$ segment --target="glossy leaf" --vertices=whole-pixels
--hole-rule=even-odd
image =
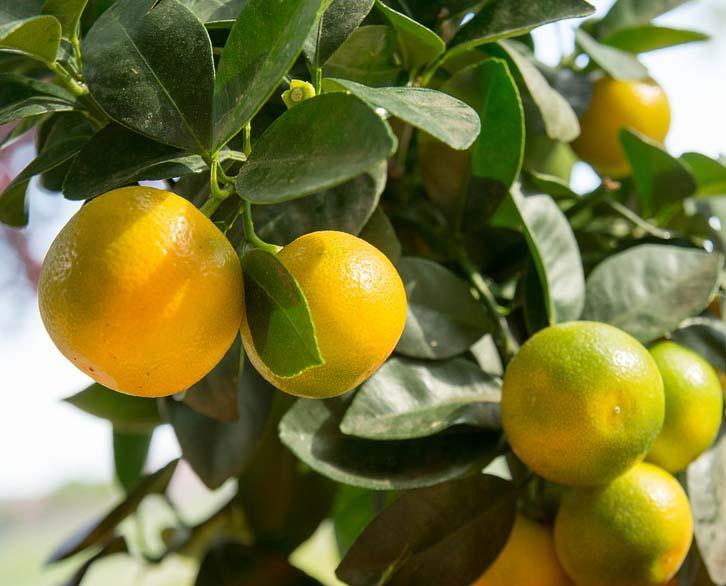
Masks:
[[[336,496],[331,516],[334,524],[335,535],[339,553],[344,556],[366,527],[384,507],[390,505],[399,497],[395,491],[374,491],[346,485],[339,485]]]
[[[114,429],[113,436],[114,463],[116,478],[125,492],[129,493],[138,483],[143,475],[143,470],[147,457],[152,436],[152,432],[138,433],[126,433]]]
[[[215,146],[221,146],[238,133],[257,112],[275,90],[301,51],[308,34],[328,3],[324,0],[298,0],[294,2],[271,2],[267,0],[248,0],[243,6],[231,31],[220,59],[214,84],[214,112]]]
[[[482,304],[473,297],[470,287],[460,278],[438,263],[423,258],[405,257],[399,261],[397,266],[405,285],[408,301],[406,325],[396,348],[397,352],[414,358],[429,359],[444,359],[463,353],[489,330],[490,324]]]
[[[616,79],[629,80],[640,80],[648,77],[648,69],[638,61],[636,57],[629,53],[611,46],[600,43],[589,35],[582,29],[576,29],[576,40],[581,49],[602,69],[610,76]]]
[[[597,25],[597,32],[600,37],[605,37],[615,31],[628,27],[647,24],[655,18],[691,0],[617,0],[611,7],[609,11]]]
[[[501,382],[485,373],[475,363],[459,358],[443,362],[431,363],[401,358],[394,358],[389,360],[359,388],[341,423],[341,431],[347,435],[377,440],[410,439],[429,436],[456,425],[466,425],[496,430],[500,428],[499,403],[501,396]]]
[[[315,334],[315,328],[305,296],[294,278],[274,254],[258,249],[248,252],[242,259],[245,290],[245,298],[247,321],[256,351],[267,367],[279,377],[291,377],[324,363]]]
[[[363,84],[377,87],[394,85],[400,76],[401,68],[396,55],[396,33],[392,27],[385,25],[372,25],[358,28],[350,36],[336,51],[327,62],[324,69],[324,74],[329,77],[348,79]]]
[[[214,78],[211,43],[204,27],[190,11],[174,0],[127,0],[115,4],[97,19],[84,41],[84,75],[93,96],[112,119],[157,141],[200,154],[209,152],[212,145],[212,94]]]
[[[97,383],[95,383],[78,393],[64,399],[64,401],[96,417],[109,420],[118,431],[126,433],[143,433],[153,430],[157,425],[161,425],[163,421],[159,413],[156,400],[127,395],[113,391]]]
[[[462,150],[469,148],[477,138],[481,127],[479,117],[473,109],[463,102],[442,92],[424,88],[402,87],[372,88],[348,80],[336,79],[328,79],[328,86],[339,86],[372,105],[383,108],[391,114],[431,135],[455,149]]]
[[[429,486],[467,475],[481,469],[497,455],[497,434],[482,432],[440,434],[423,439],[380,442],[344,436],[338,427],[351,399],[347,398],[323,401],[299,399],[281,421],[280,434],[282,442],[290,448],[296,456],[316,471],[338,482],[366,488],[389,490]]]
[[[404,65],[410,70],[415,70],[432,62],[446,51],[446,44],[436,33],[409,17],[391,8],[379,0],[376,3],[377,8],[395,30],[398,38],[398,46]]]
[[[0,73],[0,125],[17,120],[54,112],[67,111],[73,110],[76,105],[75,97],[65,90],[57,86],[13,73]]]
[[[354,96],[338,93],[319,96],[302,102],[278,118],[257,141],[253,152],[237,177],[236,188],[241,197],[257,204],[271,204],[301,197],[337,186],[365,172],[394,152],[396,141],[388,126],[370,107]]]
[[[726,372],[726,322],[715,317],[701,316],[686,319],[679,325],[678,329],[672,332],[671,337],[674,341],[690,348],[705,358],[720,372]]]
[[[82,14],[89,0],[45,0],[43,7],[43,12],[55,16],[61,24],[62,36],[67,39],[71,39],[77,32],[79,27]]]
[[[315,66],[323,66],[345,40],[353,33],[369,13],[374,4],[374,0],[333,0],[310,33],[304,44],[304,52],[307,60]]]
[[[684,162],[697,182],[698,190],[698,195],[705,195],[726,194],[726,165],[719,161],[702,154],[693,152],[689,152],[681,155],[680,160]]]
[[[19,52],[49,64],[55,62],[61,38],[61,24],[54,16],[41,14],[42,10],[42,0],[0,0],[0,53],[4,48]]]
[[[695,42],[700,42],[708,40],[709,36],[701,32],[649,25],[642,25],[619,29],[603,39],[602,43],[630,53],[642,53]]]
[[[348,552],[336,571],[337,577],[354,586],[363,586],[386,583],[410,586],[417,584],[446,584],[464,586],[475,581],[494,560],[505,544],[514,521],[516,506],[516,492],[510,483],[494,476],[479,475],[468,479],[413,491],[405,494],[377,517],[365,530]]]
[[[612,324],[628,332],[642,342],[649,342],[677,328],[684,319],[699,313],[707,306],[718,284],[723,257],[696,249],[681,248],[674,246],[645,244],[634,247],[610,257],[598,265],[588,277],[586,300],[583,318]]]
[[[368,242],[377,248],[386,255],[393,264],[397,264],[402,254],[402,246],[396,234],[395,229],[388,217],[382,209],[378,207],[371,216],[358,236]]]
[[[696,183],[687,166],[678,159],[670,155],[664,148],[648,138],[628,130],[622,130],[620,135],[623,148],[633,170],[633,177],[635,182],[643,213],[647,217],[654,216],[670,204],[680,202],[693,194],[696,190]]]
[[[131,184],[137,181],[163,179],[199,173],[207,167],[201,156],[189,153],[149,139],[142,135],[117,124],[111,123],[98,132],[85,146],[72,165],[64,182],[63,191],[66,198],[73,200],[88,199],[116,188]]]
[[[233,24],[238,16],[246,0],[177,0],[183,5],[187,7],[202,22],[209,26]]]

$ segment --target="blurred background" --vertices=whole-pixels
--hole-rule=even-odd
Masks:
[[[31,222],[28,229],[20,232],[0,226],[0,376],[3,401],[0,411],[0,585],[16,586],[57,584],[70,572],[67,566],[44,571],[41,563],[61,540],[113,503],[120,494],[114,486],[110,424],[87,415],[60,400],[88,386],[90,380],[63,358],[46,335],[37,310],[36,286],[42,259],[53,238],[79,205],[32,184],[30,191]],[[726,93],[726,77],[723,73],[726,60],[726,4],[721,0],[695,0],[657,20],[665,26],[698,30],[712,35],[712,41],[646,54],[642,57],[654,78],[667,90],[674,116],[667,146],[676,155],[693,149],[714,157],[726,153],[726,116],[722,115]],[[91,574],[86,584],[184,584],[191,571],[181,562],[149,572],[129,560],[104,570],[114,580]],[[572,23],[566,22],[544,27],[535,32],[538,55],[543,62],[553,65],[573,47]],[[224,494],[209,494],[187,468],[181,467],[171,491],[199,510],[214,506]],[[0,152],[0,189],[4,187],[31,159],[33,146],[22,142]],[[180,453],[170,427],[158,428],[152,442],[148,468],[156,469]],[[580,192],[595,186],[597,179],[587,166],[578,163],[573,176],[573,187]],[[607,10],[613,0],[594,1],[600,14]]]

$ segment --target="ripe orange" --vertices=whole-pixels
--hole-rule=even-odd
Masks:
[[[280,251],[278,258],[298,282],[308,302],[324,364],[309,369],[294,377],[282,378],[274,374],[264,363],[255,348],[246,318],[243,318],[241,330],[243,343],[251,362],[264,378],[281,390],[297,396],[319,398],[336,396],[352,389],[368,378],[392,352],[403,330],[407,309],[406,293],[398,272],[385,255],[368,243],[352,235],[334,231],[318,231],[301,236]]]
[[[648,454],[647,459],[673,473],[682,471],[714,442],[721,425],[723,410],[723,394],[718,376],[709,363],[696,353],[675,343],[666,341],[656,344],[651,351],[664,381],[666,414],[663,428]]]
[[[512,449],[520,459],[539,475],[556,483],[578,486],[604,484],[642,460],[662,427],[664,415],[664,395],[661,377],[653,359],[645,348],[628,334],[607,324],[583,321],[555,325],[540,331],[527,341],[510,363],[505,373],[501,407],[502,423]]]
[[[651,464],[641,463],[607,485],[600,487],[575,489],[564,496],[555,524],[555,540],[558,557],[566,571],[578,586],[653,586],[665,583],[675,575],[686,557],[693,536],[693,520],[687,496],[679,484],[670,474]]]
[[[529,519],[518,513],[512,531],[504,548],[492,564],[473,586],[568,586],[572,584],[562,568],[556,556],[554,539],[552,529]]]
[[[667,97],[661,87],[654,80],[618,80],[605,76],[595,81],[591,102],[588,109],[580,119],[581,133],[572,146],[581,159],[591,164],[600,174],[619,177],[629,174],[630,166],[620,143],[620,130],[624,128],[634,130],[660,143],[665,140],[670,126],[670,108]]]
[[[223,234],[188,201],[170,192],[146,187],[126,187],[109,192],[90,201],[75,214],[55,239],[44,261],[39,288],[40,312],[47,330],[60,351],[79,368],[101,384],[124,393],[148,397],[164,396],[187,389],[213,368],[233,342],[240,324],[243,304],[242,275],[238,256]]]

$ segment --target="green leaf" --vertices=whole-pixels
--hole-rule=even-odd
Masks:
[[[484,432],[441,434],[417,440],[377,441],[361,439],[343,435],[338,428],[350,401],[350,396],[326,401],[299,399],[280,422],[280,438],[296,456],[316,471],[338,482],[366,488],[387,490],[412,488],[433,485],[470,474],[480,470],[498,454],[497,445],[499,434]]]
[[[415,70],[434,61],[445,52],[446,46],[443,40],[434,32],[411,18],[394,10],[379,0],[376,0],[376,7],[384,16],[396,32],[398,40],[398,47],[404,64],[408,70]]]
[[[80,154],[73,163],[64,182],[63,191],[66,198],[73,200],[82,200],[91,198],[116,188],[142,180],[152,180],[183,176],[198,173],[207,168],[204,160],[198,155],[191,154],[147,138],[122,126],[112,123],[102,129],[87,142]]]
[[[472,296],[471,288],[457,276],[440,264],[422,258],[406,257],[401,259],[397,266],[406,289],[408,304],[406,325],[396,348],[397,352],[414,358],[429,359],[444,359],[463,353],[489,331],[490,323],[483,305]]]
[[[214,27],[232,25],[238,16],[246,0],[178,0],[180,4],[185,6],[202,22],[209,27]]]
[[[620,133],[621,144],[630,163],[642,210],[644,216],[649,217],[655,216],[667,206],[674,203],[679,203],[696,192],[696,183],[687,166],[678,159],[672,156],[660,145],[644,136],[629,130],[623,129]]]
[[[242,259],[247,320],[255,349],[266,366],[279,377],[293,377],[315,366],[322,365],[324,361],[317,343],[315,328],[305,296],[294,278],[274,254],[258,249],[248,252]]]
[[[694,232],[697,236],[702,237],[713,242],[720,252],[726,253],[726,195],[722,196],[712,196],[701,198],[693,198],[689,199],[684,202],[684,211],[688,220],[695,220],[696,230],[687,231],[688,235]]]
[[[76,106],[76,101],[74,96],[60,87],[16,74],[10,73],[0,73],[0,126],[15,120],[37,116],[51,112],[68,111],[73,110]]]
[[[350,80],[370,86],[386,86],[395,85],[401,73],[401,68],[396,53],[396,33],[392,27],[385,25],[374,25],[357,28],[349,37],[336,51],[327,62],[324,69],[324,74],[328,77],[341,78]]]
[[[716,444],[688,467],[687,474],[688,493],[694,518],[695,538],[711,579],[717,584],[726,583],[726,566],[723,561],[723,551],[719,544],[723,544],[726,539],[726,514],[721,496],[726,489],[726,434],[722,433]]]
[[[92,546],[104,544],[112,540],[117,526],[137,509],[146,496],[152,494],[164,494],[170,482],[178,464],[178,460],[173,460],[165,466],[152,474],[145,476],[127,496],[124,500],[97,521],[81,529],[55,550],[48,559],[48,564],[66,559]]]
[[[701,32],[663,27],[648,24],[619,29],[601,40],[603,44],[611,46],[621,50],[633,53],[639,53],[652,51],[684,44],[709,40],[709,36]]]
[[[396,234],[395,229],[390,220],[381,207],[379,206],[375,210],[359,234],[360,238],[368,242],[377,248],[386,255],[393,264],[397,264],[402,254],[402,246]]]
[[[702,154],[693,152],[689,152],[681,155],[680,159],[688,168],[695,179],[698,187],[697,195],[711,195],[726,194],[726,165],[717,160],[708,157]]]
[[[577,200],[580,196],[572,190],[568,182],[559,177],[533,171],[527,171],[524,176],[525,185],[530,186],[535,190],[549,195],[558,200]]]
[[[157,426],[163,424],[163,420],[159,413],[156,400],[122,394],[111,390],[99,384],[95,383],[78,393],[64,399],[64,401],[96,417],[109,420],[117,431],[124,433],[142,433],[149,432]]]
[[[583,0],[541,0],[523,3],[506,0],[490,0],[484,4],[474,17],[461,28],[454,38],[451,44],[455,49],[448,54],[460,53],[474,47],[506,38],[521,35],[542,25],[564,19],[588,16],[594,12],[594,6]]]
[[[304,101],[289,110],[273,122],[255,144],[255,148],[237,177],[236,188],[241,197],[256,204],[272,204],[300,197],[337,186],[365,172],[395,151],[396,141],[388,126],[370,107],[354,96],[336,93],[323,95]]]
[[[244,5],[231,31],[221,56],[214,85],[214,112],[215,146],[221,146],[238,133],[257,112],[277,88],[280,82],[299,54],[311,29],[328,3],[324,0],[298,0],[294,2],[271,2],[267,0],[248,0]]]
[[[4,135],[0,140],[0,152],[5,149],[8,148],[24,138],[30,130],[34,129],[45,121],[47,115],[39,115],[20,120],[13,126],[11,130]]]
[[[403,440],[430,436],[455,425],[466,425],[496,430],[500,429],[499,404],[501,397],[501,382],[481,370],[476,364],[460,358],[434,363],[397,358],[389,360],[370,378],[358,390],[340,425],[341,431],[347,435],[376,440]]]
[[[596,26],[598,37],[602,38],[622,28],[648,24],[653,19],[689,1],[690,0],[617,0],[612,6],[609,11]]]
[[[676,342],[690,348],[708,360],[714,368],[721,372],[726,372],[726,323],[715,317],[701,316],[686,319],[679,325],[678,329],[672,332],[670,337]]]
[[[41,125],[38,132],[37,147],[40,152],[45,152],[60,144],[67,144],[70,140],[73,144],[78,140],[80,144],[86,144],[96,130],[92,123],[80,112],[74,111],[50,115],[48,120]],[[40,175],[40,185],[45,189],[56,192],[61,192],[64,180],[75,157],[54,168],[45,172]]]
[[[306,233],[323,230],[336,230],[358,235],[375,210],[386,184],[387,172],[387,163],[382,161],[368,171],[336,187],[302,198],[272,205],[254,206],[253,211],[255,229],[260,237],[269,242],[285,245]]]
[[[214,77],[211,42],[204,27],[190,11],[174,0],[128,0],[116,3],[99,17],[89,32],[84,43],[84,75],[93,96],[110,117],[128,127],[155,140],[199,154],[209,153],[212,145],[212,96]]]
[[[520,87],[524,86],[541,114],[547,136],[553,140],[564,142],[571,142],[580,134],[580,127],[576,114],[568,102],[560,93],[553,89],[547,80],[537,67],[533,57],[523,53],[524,47],[518,43],[510,41],[502,41],[497,45],[502,51],[498,51],[493,47],[488,49],[490,53],[494,48],[494,54],[506,58],[511,71],[521,79]]]
[[[331,515],[334,525],[335,535],[339,553],[344,556],[366,527],[381,510],[385,506],[392,504],[398,496],[395,491],[374,491],[346,485],[339,485]]]
[[[114,462],[116,478],[127,494],[138,484],[143,475],[143,469],[146,462],[153,431],[138,433],[127,433],[113,429],[113,440]]]
[[[239,474],[254,454],[264,430],[275,390],[247,363],[243,369],[236,388],[238,419],[231,422],[223,422],[199,413],[184,403],[170,398],[166,400],[165,407],[185,459],[205,485],[211,489],[219,488],[226,480]],[[212,371],[215,378],[230,374],[228,364],[225,360]]]
[[[355,586],[375,584],[472,584],[495,559],[505,544],[514,521],[516,506],[516,491],[510,482],[490,475],[479,475],[468,479],[413,491],[405,494],[375,518],[353,545],[336,571],[337,576],[346,583]]]
[[[329,6],[309,35],[304,44],[304,52],[307,60],[315,66],[323,66],[345,40],[353,33],[369,13],[375,0],[332,0]]]
[[[473,109],[463,102],[442,92],[425,88],[403,87],[372,88],[351,81],[339,79],[326,80],[328,86],[339,86],[372,105],[383,108],[391,114],[431,135],[455,149],[462,150],[469,148],[477,138],[481,127],[479,117]]]
[[[4,49],[16,51],[49,64],[55,62],[61,38],[61,24],[54,16],[41,14],[42,0],[0,0],[0,53]]]
[[[67,39],[71,39],[76,35],[80,25],[81,17],[89,0],[46,0],[43,5],[43,13],[55,16],[61,24],[62,36]]]
[[[625,51],[600,43],[580,28],[576,30],[576,40],[581,49],[602,69],[610,76],[616,79],[629,80],[639,80],[648,78],[649,74],[647,68],[639,62],[635,56]]]
[[[588,277],[585,309],[583,313],[583,318],[612,324],[624,330],[643,342],[649,342],[676,329],[684,319],[698,314],[708,305],[718,284],[723,257],[696,249],[681,248],[675,246],[646,244],[633,247],[610,257],[598,265]]]

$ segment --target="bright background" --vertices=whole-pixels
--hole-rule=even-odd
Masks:
[[[58,491],[71,482],[110,486],[113,477],[110,426],[104,422],[93,418],[60,401],[88,385],[89,380],[62,357],[47,337],[39,317],[33,285],[38,266],[54,236],[80,205],[43,191],[33,184],[30,197],[31,225],[23,234],[0,227],[0,389],[4,399],[0,415],[0,584],[20,585],[22,580],[2,565],[14,556],[12,547],[19,547],[23,529],[43,527],[41,523],[53,518],[51,505],[72,491]],[[667,147],[676,154],[694,149],[714,157],[726,152],[726,118],[723,114],[726,84],[726,4],[721,0],[696,0],[659,19],[659,23],[679,28],[691,28],[711,34],[713,40],[648,54],[643,59],[655,79],[665,88],[672,105],[673,119]],[[547,63],[556,64],[563,50],[569,52],[573,44],[572,23],[566,22],[542,28],[535,33],[540,58]],[[153,439],[149,467],[153,470],[178,454],[179,449],[168,425],[158,430]],[[0,158],[0,185],[19,171],[33,154],[29,146],[14,150],[9,160]],[[23,553],[30,568],[47,556],[46,536]],[[587,166],[579,165],[573,179],[576,188],[584,190],[594,186],[595,178]],[[84,520],[74,514],[72,519],[58,519],[58,528],[49,532],[64,536]],[[112,490],[93,493],[100,510],[113,496]],[[600,13],[606,10],[613,0],[595,1]],[[187,473],[186,484],[201,490]],[[91,512],[78,505],[78,515],[86,516]],[[30,260],[24,264],[18,259],[24,255]]]

